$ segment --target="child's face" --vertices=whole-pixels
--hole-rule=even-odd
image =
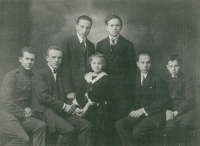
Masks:
[[[179,61],[173,60],[175,61],[169,61],[167,67],[167,68],[169,71],[171,75],[176,76],[178,75],[181,69],[181,67],[178,62]]]
[[[99,58],[94,57],[92,60],[91,65],[92,70],[96,73],[100,73],[101,72],[103,67],[102,60]]]

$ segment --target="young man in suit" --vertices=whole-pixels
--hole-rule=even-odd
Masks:
[[[136,72],[135,56],[135,52],[133,43],[123,37],[120,33],[122,29],[122,20],[119,16],[113,15],[107,17],[105,21],[106,25],[106,29],[108,32],[108,37],[104,39],[97,43],[97,49],[96,51],[104,55],[106,62],[105,72],[108,74],[110,87],[111,90],[108,97],[112,98],[111,104],[112,104],[113,109],[111,109],[112,115],[114,119],[113,120],[115,121],[127,115],[128,111],[130,107],[129,102],[130,104],[130,94],[129,94],[135,80],[134,80]]]
[[[81,15],[77,20],[76,28],[77,32],[77,34],[63,41],[61,47],[63,50],[63,59],[61,69],[62,73],[62,77],[64,86],[64,90],[67,97],[68,98],[72,100],[77,97],[77,100],[80,106],[84,107],[85,103],[85,97],[86,87],[84,79],[85,74],[88,72],[88,68],[87,63],[88,65],[88,58],[95,52],[95,48],[94,44],[87,39],[88,34],[89,35],[92,25],[92,19],[85,15]]]
[[[194,91],[192,79],[183,74],[182,69],[182,59],[177,55],[171,55],[167,60],[167,64],[166,66],[170,74],[169,75],[166,79],[166,82],[168,86],[168,89],[170,97],[170,101],[171,103],[166,112],[166,128],[168,140],[167,141],[168,145],[172,146],[177,145],[178,142],[182,146],[188,145],[187,144],[187,135],[189,128],[189,126],[193,125],[195,120],[194,97]]]
[[[72,113],[80,111],[80,109],[75,110],[74,106],[69,103],[64,94],[64,89],[61,81],[59,69],[62,59],[63,52],[60,47],[52,46],[48,49],[46,58],[47,64],[43,69],[39,70],[34,74],[33,79],[33,96],[34,94],[33,103],[33,107],[38,117],[42,120],[46,122],[48,127],[48,131],[51,132],[58,131],[59,134],[57,142],[57,146],[61,146],[65,145],[74,146],[76,145],[81,146],[85,146],[89,145],[90,141],[90,137],[91,125],[89,121],[83,119],[75,114]]]
[[[9,72],[5,76],[1,90],[0,107],[0,132],[11,140],[5,146],[24,146],[29,145],[30,138],[26,132],[33,134],[33,146],[44,146],[45,142],[46,124],[38,119],[34,118],[32,109],[31,108],[32,97],[31,86],[31,80],[32,74],[31,69],[35,63],[36,55],[36,50],[31,47],[24,47],[21,51],[21,55],[19,58],[21,65],[20,67]],[[2,138],[0,142],[4,142]]]
[[[149,52],[142,52],[138,54],[137,63],[138,68],[139,68],[141,73],[137,75],[136,79],[136,83],[135,96],[134,95],[135,101],[133,102],[133,106],[131,110],[131,111],[127,117],[123,118],[116,122],[116,127],[121,140],[123,146],[134,146],[138,144],[143,140],[145,139],[147,132],[150,132],[156,130],[156,129],[161,127],[165,120],[165,110],[164,106],[167,101],[167,97],[166,93],[165,86],[162,80],[150,70],[151,66],[152,58]]]

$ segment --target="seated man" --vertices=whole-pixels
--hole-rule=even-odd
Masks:
[[[185,75],[182,71],[182,59],[177,55],[172,55],[168,58],[167,63],[167,70],[168,68],[170,75],[166,78],[166,82],[168,86],[169,96],[170,94],[170,101],[171,103],[166,112],[166,120],[167,122],[166,124],[167,138],[168,136],[167,145],[173,146],[178,144],[176,143],[180,143],[181,146],[183,146],[187,145],[187,136],[186,136],[189,126],[190,126],[194,123],[195,119],[194,100],[194,93],[193,84],[192,80]]]
[[[34,74],[33,79],[33,107],[36,113],[40,119],[46,122],[48,127],[48,131],[51,132],[58,131],[59,134],[57,142],[57,146],[61,146],[65,145],[74,146],[76,145],[81,146],[89,145],[90,141],[91,128],[91,124],[88,120],[83,119],[75,114],[71,115],[75,110],[74,106],[70,105],[69,99],[65,98],[64,88],[61,82],[60,74],[59,69],[62,59],[63,53],[60,47],[55,46],[51,46],[47,51],[46,59],[47,63],[43,69],[39,70]]]
[[[161,79],[150,70],[152,58],[149,52],[142,52],[138,54],[137,59],[137,66],[138,66],[140,70],[140,74],[138,74],[136,78],[135,93],[133,107],[131,111],[127,117],[123,118],[116,122],[116,127],[121,140],[123,146],[134,146],[138,144],[144,137],[145,139],[145,133],[156,130],[157,128],[161,127],[165,120],[165,110],[164,106],[167,100],[167,98],[164,84]]]
[[[21,51],[21,55],[19,58],[21,65],[20,67],[9,72],[5,76],[1,90],[0,105],[0,132],[11,140],[5,145],[11,146],[9,145],[22,146],[29,145],[29,141],[30,141],[29,137],[26,132],[33,134],[33,146],[44,146],[45,142],[46,124],[43,122],[33,117],[33,112],[30,107],[32,99],[31,84],[31,78],[32,76],[31,69],[35,62],[36,56],[36,52],[34,48],[28,47],[24,47]]]

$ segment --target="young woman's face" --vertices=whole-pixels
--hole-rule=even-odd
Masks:
[[[94,57],[93,59],[92,57],[91,66],[92,70],[96,73],[97,73],[97,74],[101,72],[103,67],[102,60],[100,58]]]

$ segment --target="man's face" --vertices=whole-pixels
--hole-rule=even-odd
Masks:
[[[167,67],[167,68],[169,71],[171,75],[176,76],[178,75],[181,69],[181,67],[178,62],[179,61],[173,60],[175,61],[169,61]]]
[[[36,56],[35,54],[32,54],[28,52],[24,52],[23,55],[23,57],[21,57],[20,56],[19,61],[23,67],[27,70],[31,70],[31,69],[35,62]]]
[[[50,66],[54,69],[58,69],[61,63],[62,59],[62,57],[63,53],[61,51],[57,50],[50,50],[50,51],[47,57],[46,58],[47,61]]]
[[[151,67],[151,60],[150,56],[149,56],[145,54],[141,54],[139,57],[139,60],[137,61],[137,65],[142,73],[144,74],[148,73]]]
[[[78,24],[76,26],[77,33],[83,38],[86,38],[90,32],[91,28],[91,22],[87,20],[80,20]]]
[[[114,37],[118,36],[122,28],[122,26],[120,20],[116,19],[110,19],[112,20],[108,21],[108,25],[106,26],[106,30],[107,30],[110,36]]]

